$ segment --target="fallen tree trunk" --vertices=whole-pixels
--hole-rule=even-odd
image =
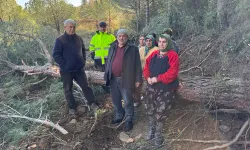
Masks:
[[[202,77],[182,77],[181,82],[183,87],[178,90],[178,92],[181,98],[190,101],[200,102],[212,109],[230,109],[232,108],[242,112],[250,113],[249,106],[250,108],[250,86],[249,88],[250,82],[248,81],[244,81],[238,78],[222,78]],[[104,83],[100,77],[103,77],[103,72],[91,72],[86,71],[88,78],[89,82],[95,84]]]
[[[241,111],[245,111],[250,113],[249,107],[250,105],[250,90],[249,86],[250,82],[235,78],[222,78],[218,79],[209,77],[188,77],[190,78],[183,77],[181,80],[183,87],[178,90],[180,97],[186,100],[200,102],[209,107],[218,109],[219,108],[232,108]],[[21,71],[29,75],[42,74],[52,76],[57,78],[60,77],[59,70],[57,66],[48,65],[42,66],[27,66],[23,65],[19,66],[11,64],[13,65],[9,65],[12,69],[16,70]],[[85,71],[90,84],[100,85],[104,85],[105,81],[103,80],[104,74],[103,72],[93,71]]]
[[[59,68],[56,66],[52,65],[49,63],[48,63],[43,66],[34,66],[20,65],[16,65],[8,61],[4,60],[0,60],[1,61],[5,62],[9,67],[16,71],[20,71],[28,75],[40,75],[38,74],[46,75],[58,78],[60,77]],[[92,84],[105,84],[104,79],[103,81],[104,76],[104,72],[94,71],[85,71],[86,74],[89,82]]]
[[[250,82],[235,78],[217,78],[219,79],[208,77],[194,77],[186,78],[184,77],[181,79],[183,87],[178,90],[179,95],[184,99],[190,101],[195,101],[204,103],[204,105],[210,106],[214,108],[233,108],[240,111],[245,111],[250,113],[249,107],[250,105],[250,90],[249,86]],[[11,64],[13,63],[6,62],[11,69],[19,71],[26,73],[28,75],[42,74],[47,75],[58,78],[60,76],[58,67],[47,64],[43,66],[37,66],[17,65]],[[93,71],[85,71],[89,82],[92,84],[102,85],[106,82],[103,80],[104,74],[103,72]]]
[[[250,105],[249,81],[244,81],[238,78],[221,78],[219,79],[207,77],[193,77],[191,78],[183,78],[182,85],[183,83],[183,88],[180,89],[179,92],[182,98],[183,98],[190,101],[198,101],[203,103],[207,106],[215,109],[222,108],[232,108],[237,110],[246,112],[250,113],[249,107]]]

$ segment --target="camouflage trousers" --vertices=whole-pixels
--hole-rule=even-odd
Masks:
[[[166,91],[161,89],[155,89],[147,85],[145,93],[145,105],[146,111],[148,115],[154,117],[154,118],[156,121],[157,122],[161,122],[163,123],[166,118],[166,111],[170,109],[171,107],[171,105],[175,97],[174,90],[170,90]]]

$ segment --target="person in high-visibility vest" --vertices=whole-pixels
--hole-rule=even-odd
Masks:
[[[92,50],[91,56],[95,63],[95,67],[99,69],[100,71],[104,71],[105,69],[105,62],[108,55],[109,48],[111,43],[115,41],[116,40],[115,36],[110,33],[106,32],[107,24],[104,22],[100,22],[99,25],[99,29],[96,33],[92,38],[90,42],[89,49],[91,52]]]

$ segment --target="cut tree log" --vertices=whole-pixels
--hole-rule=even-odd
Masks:
[[[239,111],[244,112],[250,113],[250,86],[249,88],[250,82],[246,81],[236,78],[222,78],[200,77],[196,77],[183,77],[181,80],[183,87],[178,90],[178,92],[181,98],[189,101],[200,102],[207,106],[211,106],[211,108],[222,109],[222,108],[227,109],[235,109]],[[15,70],[21,71],[29,75],[42,74],[51,76],[56,77],[60,77],[59,70],[57,66],[48,65],[40,66],[28,66],[22,65],[20,66],[9,63],[8,65]],[[100,85],[104,85],[105,81],[103,80],[104,72],[92,71],[85,71],[90,84]]]
[[[222,78],[200,77],[192,77],[190,78],[183,78],[182,84],[183,88],[179,89],[179,93],[181,97],[187,100],[192,101],[197,101],[201,102],[205,105],[207,106],[211,106],[211,108],[216,109],[220,108],[228,109],[232,108],[242,112],[242,111],[245,112],[250,113],[250,91],[249,93],[250,88],[249,86],[250,82],[237,78]]]
[[[190,101],[202,102],[204,105],[208,105],[214,108],[232,108],[237,110],[246,112],[250,113],[250,108],[249,110],[250,104],[250,82],[235,78],[222,78],[200,77],[182,77],[182,83],[183,87],[178,90],[179,95],[184,99]],[[53,66],[49,64],[42,66],[38,66],[16,65],[11,63],[7,61],[4,62],[14,70],[20,71],[25,73],[29,75],[41,74],[48,75],[54,77],[60,77],[59,70],[58,66]],[[92,84],[97,84],[102,85],[106,82],[103,80],[104,74],[103,72],[93,71],[85,71],[89,82]]]
[[[8,61],[4,60],[0,60],[0,61],[4,62],[11,68],[16,71],[20,71],[28,75],[38,75],[40,74],[54,77],[58,78],[60,77],[59,68],[56,66],[49,63],[48,63],[43,66],[34,66],[20,65],[16,65]],[[87,77],[89,82],[92,84],[105,84],[104,79],[103,81],[104,76],[104,72],[94,71],[85,71]]]

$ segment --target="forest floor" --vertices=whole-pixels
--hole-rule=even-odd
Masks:
[[[135,108],[135,115],[134,128],[129,132],[123,132],[124,125],[118,126],[111,126],[110,123],[113,113],[112,112],[112,103],[109,94],[104,94],[104,95],[97,97],[101,107],[102,112],[98,116],[97,123],[90,135],[89,133],[93,124],[95,119],[93,113],[88,111],[87,107],[83,107],[81,103],[79,103],[77,117],[72,117],[67,114],[66,103],[61,106],[58,111],[62,111],[62,115],[53,117],[53,121],[57,122],[69,132],[66,136],[56,130],[46,126],[40,126],[38,130],[42,130],[39,134],[26,137],[19,142],[20,149],[24,149],[35,150],[39,149],[52,150],[110,150],[134,150],[138,149],[143,150],[151,150],[155,149],[164,150],[168,149],[175,150],[200,150],[217,145],[222,145],[222,143],[206,144],[205,141],[216,140],[222,141],[226,140],[230,140],[235,137],[244,122],[239,115],[235,114],[234,115],[222,114],[212,115],[207,113],[203,107],[198,103],[191,103],[184,100],[178,99],[176,104],[168,113],[168,117],[165,123],[164,131],[164,135],[166,139],[161,147],[155,147],[153,141],[145,141],[144,139],[147,129],[147,118],[144,106],[144,100],[140,106]],[[237,150],[244,149],[244,146],[235,145],[229,150]],[[125,138],[125,142],[120,141],[122,137]],[[8,150],[16,149],[13,147],[9,147]],[[190,141],[183,141],[180,139],[187,139]],[[221,150],[228,150],[226,148]]]

